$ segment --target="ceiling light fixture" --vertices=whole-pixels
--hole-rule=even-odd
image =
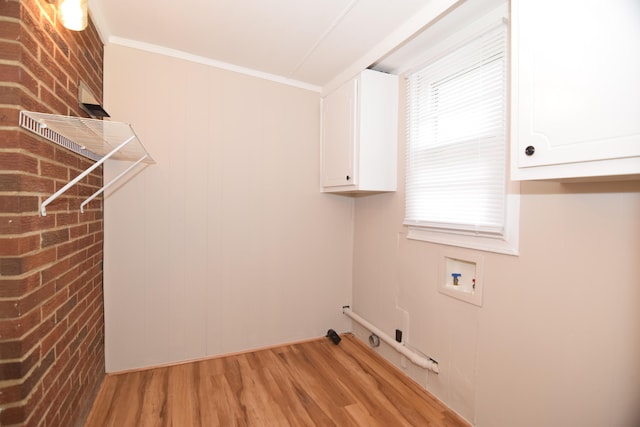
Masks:
[[[58,13],[59,18],[64,27],[70,30],[77,31],[82,31],[87,27],[88,21],[88,11],[87,0],[46,0],[50,3],[53,4],[57,3]]]

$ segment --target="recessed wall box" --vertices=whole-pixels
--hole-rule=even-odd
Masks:
[[[441,293],[478,306],[482,306],[482,296],[483,282],[482,278],[483,266],[483,257],[471,251],[456,249],[445,249],[442,252],[438,278],[438,288]]]

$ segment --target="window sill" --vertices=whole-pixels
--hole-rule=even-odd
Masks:
[[[433,228],[414,226],[408,226],[407,238],[452,246],[479,250],[517,256],[519,255],[519,194],[509,194],[507,198],[507,207],[508,213],[507,218],[506,231],[503,236],[495,237],[482,236],[471,232],[456,232],[440,230]]]

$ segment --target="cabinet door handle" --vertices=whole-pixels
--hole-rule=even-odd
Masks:
[[[347,182],[348,181],[352,180],[351,179],[351,178],[348,174],[346,177]]]
[[[533,146],[527,146],[525,149],[525,154],[528,156],[532,156],[535,152],[535,147]]]

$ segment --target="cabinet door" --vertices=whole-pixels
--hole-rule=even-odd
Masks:
[[[322,110],[322,187],[328,187],[352,185],[357,185],[357,179],[354,158],[356,133],[355,131],[356,119],[357,80],[353,80],[345,84],[323,99]]]
[[[583,1],[579,0],[512,0],[513,66],[513,126],[515,173],[517,179],[518,168],[629,158],[640,156],[640,2],[636,0]],[[577,176],[589,176],[588,172],[577,172]]]

